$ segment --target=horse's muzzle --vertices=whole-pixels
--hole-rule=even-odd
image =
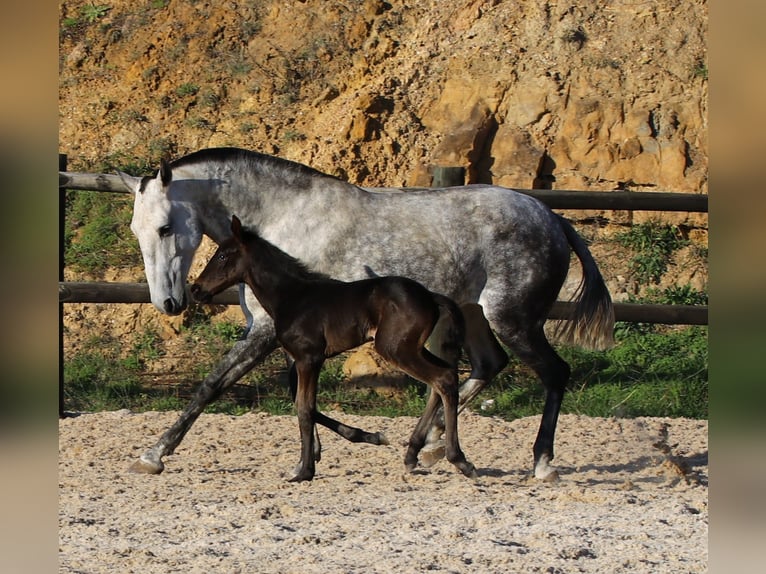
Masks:
[[[180,302],[174,298],[170,297],[164,300],[163,305],[165,312],[169,315],[177,315],[181,313],[187,306],[187,302],[185,294]]]

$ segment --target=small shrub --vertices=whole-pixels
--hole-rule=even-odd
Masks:
[[[110,6],[104,5],[96,5],[93,3],[85,5],[82,9],[82,16],[87,22],[92,23],[104,17],[111,8]]]
[[[139,265],[141,261],[138,245],[129,228],[132,212],[129,201],[121,201],[110,194],[72,190],[68,190],[66,195],[65,250],[65,262],[66,266],[78,271],[99,276],[108,268]]]
[[[631,249],[635,253],[630,262],[631,271],[640,283],[659,283],[667,269],[672,253],[688,243],[681,235],[678,227],[651,222],[643,224],[634,225],[627,231],[618,235],[615,240],[620,244]]]
[[[182,97],[192,96],[196,95],[199,90],[199,86],[193,83],[184,83],[177,87],[175,91],[177,96]]]
[[[638,330],[616,331],[617,346],[605,352],[589,351],[573,348],[560,348],[559,353],[570,365],[572,373],[562,407],[562,413],[575,413],[591,416],[680,416],[694,418],[708,418],[708,372],[707,327],[694,326],[662,332],[645,332]],[[538,416],[542,412],[545,396],[544,390],[534,373],[514,360],[475,400],[472,405],[476,412],[494,415],[510,420],[523,416]],[[481,403],[490,398],[495,402],[491,411],[481,411]]]

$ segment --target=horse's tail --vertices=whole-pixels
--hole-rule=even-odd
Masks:
[[[565,344],[575,345],[588,349],[601,350],[611,347],[614,343],[614,310],[611,298],[600,271],[585,242],[568,221],[559,215],[559,221],[570,245],[580,261],[583,269],[583,278],[572,300],[575,304],[572,315],[559,323],[554,332],[555,338]]]
[[[465,319],[458,305],[450,298],[438,293],[433,293],[433,298],[439,309],[439,317],[426,344],[429,351],[452,366],[456,366],[461,354],[465,337]]]

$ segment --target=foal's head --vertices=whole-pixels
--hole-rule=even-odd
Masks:
[[[247,266],[247,260],[241,223],[237,217],[233,215],[231,226],[233,236],[222,243],[209,261],[197,280],[191,287],[191,293],[196,300],[203,303],[209,302],[212,297],[230,286],[244,282]]]

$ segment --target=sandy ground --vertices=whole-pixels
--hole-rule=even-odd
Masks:
[[[406,441],[416,421],[411,418],[360,417],[335,413],[343,422],[388,435],[390,446],[353,445],[325,430],[321,432],[324,451],[313,483],[286,483],[300,455],[296,417],[250,414],[242,416],[202,415],[173,455],[165,458],[166,471],[158,476],[132,475],[125,470],[176,419],[176,413],[131,413],[123,411],[76,416],[60,421],[59,464],[59,572],[311,573],[520,572],[637,572],[666,573],[707,572],[708,557],[708,422],[682,419],[602,419],[567,415],[560,417],[556,458],[561,478],[557,483],[542,483],[530,478],[531,450],[539,419],[534,417],[509,422],[465,412],[459,417],[461,446],[480,472],[478,480],[467,479],[446,462],[405,475],[403,462]]]

